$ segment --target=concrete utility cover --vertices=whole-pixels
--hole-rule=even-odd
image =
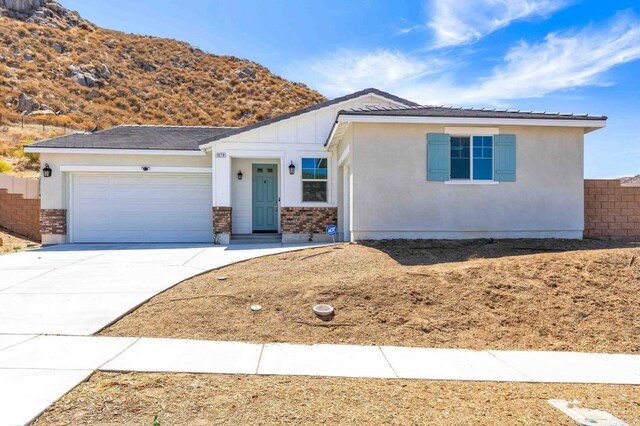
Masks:
[[[561,411],[574,420],[580,425],[587,426],[626,426],[628,424],[607,412],[595,409],[592,409],[581,407],[577,401],[553,400],[547,401],[553,406]]]

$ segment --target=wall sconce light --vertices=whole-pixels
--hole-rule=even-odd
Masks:
[[[288,166],[290,175],[294,175],[295,173],[295,166],[293,162],[293,161],[290,162],[292,163]]]
[[[243,174],[241,170],[239,170],[237,175],[238,179],[238,180],[242,180]]]
[[[52,172],[52,170],[48,164],[49,163],[45,163],[45,165],[43,169],[42,168],[43,177],[45,177],[47,178],[51,176]]]

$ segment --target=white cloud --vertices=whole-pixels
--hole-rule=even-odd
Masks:
[[[514,21],[529,18],[546,16],[568,5],[568,0],[430,0],[427,8],[430,18],[427,25],[434,33],[434,47],[442,47],[466,44],[476,41],[482,37],[508,25]]]
[[[356,91],[368,87],[384,87],[393,86],[398,82],[418,84],[428,76],[442,71],[446,61],[434,57],[418,58],[398,52],[380,49],[372,52],[361,52],[345,49],[341,49],[322,58],[297,64],[295,74],[303,72],[314,77],[311,86],[330,96],[335,96]]]
[[[640,20],[631,13],[619,13],[601,28],[587,27],[579,31],[548,34],[542,42],[532,44],[521,42],[509,50],[502,61],[487,75],[467,84],[458,84],[455,79],[457,64],[440,56],[428,55],[412,55],[386,50],[379,50],[367,53],[344,50],[304,64],[305,73],[312,79],[301,79],[331,97],[348,93],[367,87],[376,87],[424,104],[491,105],[506,105],[513,99],[540,97],[559,90],[603,84],[602,75],[614,66],[632,61],[640,58]]]

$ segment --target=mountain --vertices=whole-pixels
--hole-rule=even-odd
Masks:
[[[128,34],[98,27],[52,0],[0,0],[0,112],[6,120],[15,121],[22,114],[46,117],[47,121],[86,129],[98,125],[101,129],[124,123],[235,126],[244,125],[321,102],[326,98],[303,84],[292,82],[273,74],[265,67],[246,59],[210,54],[186,43],[175,40]]]
[[[620,178],[622,187],[623,186],[640,186],[640,175],[634,175],[636,176],[632,176],[624,177]]]

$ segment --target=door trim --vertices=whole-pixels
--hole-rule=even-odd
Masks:
[[[280,229],[280,175],[279,177],[280,169],[278,163],[256,162],[251,162],[251,176],[252,180],[251,185],[251,233],[278,233]],[[264,167],[273,166],[275,169],[275,175],[276,183],[275,181],[276,199],[276,220],[275,229],[271,230],[254,230],[254,216],[255,212],[254,207],[254,180],[256,166],[266,166]]]

